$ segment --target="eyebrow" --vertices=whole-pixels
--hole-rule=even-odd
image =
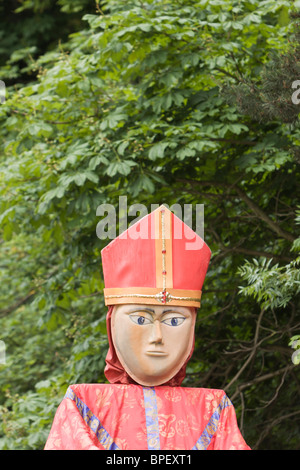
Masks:
[[[153,309],[147,308],[141,307],[143,308],[134,308],[134,309],[127,312],[128,313],[132,313],[140,311],[146,312],[145,311],[151,314],[151,315],[156,313],[155,312]],[[182,312],[178,312],[172,309],[166,309],[168,310],[163,310],[162,315],[168,313],[172,312],[174,313],[178,313],[183,315],[183,313]]]
[[[137,307],[131,310],[129,310],[125,313],[133,313],[139,311],[146,311],[151,314],[153,314],[156,312],[152,309],[148,308],[143,308],[145,307],[139,308]]]

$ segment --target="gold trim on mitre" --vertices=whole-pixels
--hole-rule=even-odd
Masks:
[[[105,305],[128,304],[145,304],[162,305],[166,304],[175,306],[187,306],[200,308],[200,303],[202,291],[176,289],[170,288],[165,289],[144,287],[131,287],[129,288],[105,288],[104,293]]]
[[[172,242],[172,213],[163,206],[161,206],[154,212],[155,234],[155,254],[156,276],[156,286],[162,286],[162,290],[173,288],[173,263],[172,259],[173,255]]]

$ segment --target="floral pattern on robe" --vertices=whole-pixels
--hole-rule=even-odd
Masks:
[[[139,385],[107,384],[77,384],[69,387],[63,400],[57,410],[48,439],[44,450],[205,450],[250,450],[238,427],[234,408],[224,391],[213,389],[161,386],[155,387],[144,387]]]

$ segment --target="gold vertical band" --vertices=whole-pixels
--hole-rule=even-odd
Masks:
[[[155,255],[156,263],[156,287],[162,288],[163,290],[173,287],[173,274],[172,251],[172,212],[159,208],[155,213],[155,249],[156,257]]]

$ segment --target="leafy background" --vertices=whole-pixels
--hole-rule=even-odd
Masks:
[[[70,382],[106,382],[103,372],[107,347],[100,250],[108,243],[96,236],[98,205],[112,204],[118,212],[120,196],[126,196],[128,205],[139,202],[150,208],[152,204],[205,204],[205,238],[213,254],[203,293],[203,300],[196,326],[196,347],[183,385],[224,389],[235,406],[241,431],[252,449],[299,449],[300,425],[299,396],[300,387],[299,251],[299,105],[292,102],[293,82],[300,79],[299,1],[269,0],[173,0],[107,0],[26,0],[0,1],[0,78],[6,85],[6,99],[0,106],[1,159],[0,338],[5,344],[5,358],[0,365],[0,449],[43,449],[57,407]]]

